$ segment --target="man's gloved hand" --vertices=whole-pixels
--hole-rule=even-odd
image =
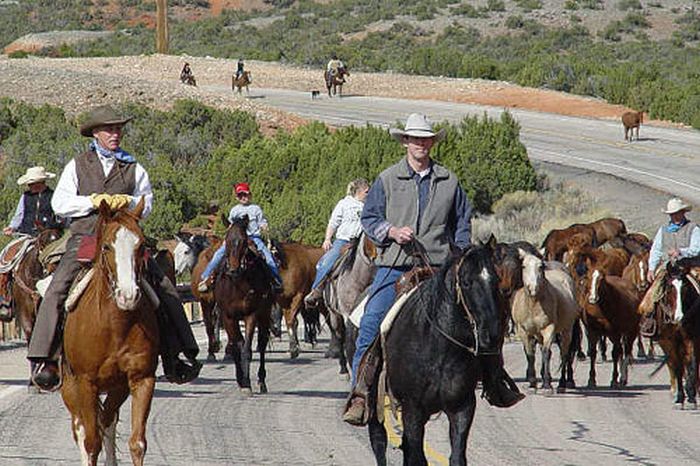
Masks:
[[[115,194],[113,195],[102,193],[98,194],[93,194],[89,196],[95,208],[99,208],[102,201],[105,201],[112,211],[115,211],[128,206],[131,202],[132,196],[124,194]]]

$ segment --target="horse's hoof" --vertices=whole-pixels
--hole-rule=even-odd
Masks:
[[[684,406],[685,405],[681,402],[674,402],[673,406],[672,407],[673,410],[683,410]]]
[[[527,390],[528,390],[529,393],[533,394],[537,393],[537,386],[534,386],[530,385]]]
[[[556,393],[561,394],[567,393],[566,392],[567,386],[559,385],[556,390]]]
[[[232,354],[226,353],[223,358],[222,361],[225,362],[232,362],[234,359]]]
[[[349,381],[350,379],[350,374],[346,372],[347,373],[339,373],[338,378],[339,376],[339,380],[344,381]]]
[[[212,353],[208,353],[206,361],[209,363],[212,363],[217,361],[216,355]]]
[[[587,384],[587,388],[591,389],[595,389],[597,386],[597,384],[595,380],[589,380]]]
[[[245,397],[251,397],[253,394],[252,389],[249,387],[244,387],[240,388],[240,393]]]
[[[574,381],[567,381],[566,384],[566,388],[569,389],[575,389],[576,387],[576,385]]]
[[[296,359],[300,354],[300,350],[297,346],[297,348],[290,349],[290,359]]]
[[[259,391],[261,394],[265,394],[268,393],[268,389],[265,383],[263,382],[261,383],[259,383]]]
[[[611,381],[610,387],[611,389],[618,390],[623,386],[618,382],[613,381],[612,383]]]
[[[577,359],[580,361],[585,361],[587,357],[585,353],[581,352],[578,352],[577,355]]]

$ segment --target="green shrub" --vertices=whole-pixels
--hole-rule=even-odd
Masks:
[[[14,59],[18,59],[27,58],[30,54],[29,52],[22,50],[18,50],[11,52],[8,56],[9,58]]]
[[[486,7],[488,11],[497,12],[501,12],[506,11],[505,5],[504,1],[500,0],[487,0],[487,4]]]
[[[541,0],[515,0],[516,5],[525,11],[525,12],[529,12],[535,10],[541,9],[543,6]]]

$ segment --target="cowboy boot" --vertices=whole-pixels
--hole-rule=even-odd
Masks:
[[[505,408],[513,406],[526,396],[519,391],[517,386],[504,369],[500,355],[480,355],[478,358],[482,371],[482,378],[484,390],[482,396],[493,406]]]
[[[318,306],[319,302],[323,297],[322,293],[320,286],[313,289],[310,293],[305,296],[304,301],[305,306],[310,309]]]
[[[372,403],[369,403],[370,394],[379,377],[383,363],[383,358],[380,338],[377,337],[363,355],[359,365],[355,384],[348,398],[345,411],[342,417],[343,421],[355,426],[363,426],[367,424],[372,413]]]

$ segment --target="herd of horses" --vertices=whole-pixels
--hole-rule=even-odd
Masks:
[[[558,392],[576,388],[572,364],[580,350],[583,328],[587,337],[590,366],[587,387],[597,387],[596,350],[602,342],[611,341],[613,368],[609,386],[620,389],[627,385],[634,340],[641,341],[639,304],[649,288],[646,269],[651,242],[642,234],[628,233],[622,220],[609,218],[549,232],[540,248],[526,242],[500,243],[494,238],[467,248],[430,273],[402,301],[403,310],[393,320],[391,328],[382,331],[384,369],[370,392],[377,402],[386,392],[400,409],[403,425],[403,451],[407,464],[426,464],[423,449],[424,427],[432,414],[442,411],[448,416],[453,464],[465,464],[467,441],[475,410],[477,382],[481,379],[477,358],[496,341],[500,347],[511,330],[522,342],[527,363],[526,378],[531,390],[553,391],[551,369],[552,345],[559,345],[561,358]],[[159,342],[155,310],[158,301],[144,277],[145,241],[137,221],[143,207],[140,203],[135,209],[112,212],[105,205],[100,208],[92,276],[66,316],[63,344],[61,393],[71,416],[73,434],[85,464],[95,464],[103,447],[109,463],[115,456],[115,429],[120,407],[129,395],[133,398],[129,446],[134,464],[142,464],[146,449],[145,429],[154,389]],[[290,339],[290,358],[298,357],[300,349],[296,333],[298,314],[311,313],[302,300],[310,289],[323,249],[297,243],[271,243],[283,278],[283,292],[273,294],[265,261],[247,236],[247,218],[232,221],[223,237],[181,234],[173,254],[165,253],[161,264],[173,275],[190,272],[193,296],[200,302],[208,339],[207,360],[215,360],[221,348],[220,327],[228,337],[224,354],[234,362],[236,379],[242,394],[252,395],[250,370],[255,330],[260,358],[256,384],[260,393],[267,393],[265,359],[275,307],[282,309]],[[656,279],[665,280],[656,315],[654,339],[664,351],[676,407],[695,408],[698,379],[696,351],[700,350],[700,259],[683,259],[671,263]],[[373,260],[377,252],[372,242],[363,237],[349,245],[325,282],[322,302],[316,310],[325,316],[338,350],[341,377],[348,377],[347,361],[352,357],[357,322],[353,315],[364,300],[376,272]],[[15,271],[12,289],[17,318],[29,337],[39,298],[33,287],[45,272],[36,255],[60,232],[45,229]],[[387,441],[381,410],[373,410],[367,427],[377,464],[384,464]],[[214,287],[204,294],[196,289],[202,271],[223,241],[226,257],[216,271]],[[539,382],[536,374],[535,347],[540,344],[542,357]]]

